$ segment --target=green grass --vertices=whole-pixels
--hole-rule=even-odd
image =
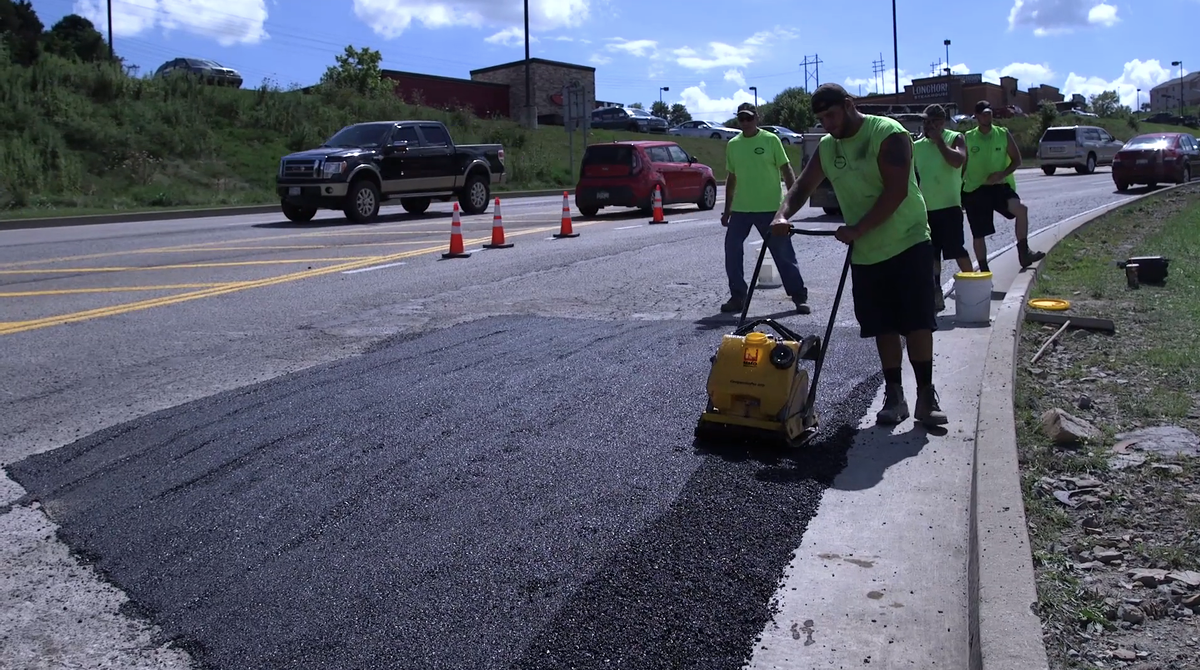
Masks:
[[[307,94],[271,86],[238,90],[200,85],[184,80],[167,81],[130,77],[118,69],[103,64],[78,64],[47,55],[31,68],[0,64],[0,185],[0,219],[156,209],[269,204],[277,201],[272,184],[281,155],[316,146],[343,126],[358,122],[388,119],[433,119],[447,123],[457,143],[499,143],[505,146],[510,181],[497,191],[573,188],[567,133],[559,126],[528,131],[507,120],[480,119],[463,110],[440,110],[409,105],[390,95],[372,97],[344,91]],[[724,179],[724,142],[700,138],[671,138]],[[661,138],[637,133],[592,131],[588,142]],[[582,135],[575,134],[575,165],[582,155]],[[788,147],[798,172],[801,150]]]

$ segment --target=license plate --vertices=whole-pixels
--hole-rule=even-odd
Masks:
[[[301,187],[289,187],[289,196],[299,196],[301,191]]]
[[[599,200],[604,200],[610,197],[608,191],[598,191],[596,194],[596,198]]]
[[[1061,153],[1065,151],[1065,147],[1050,147],[1050,151],[1053,153]]]
[[[1139,165],[1148,164],[1149,160],[1147,159],[1137,159],[1136,164]]]

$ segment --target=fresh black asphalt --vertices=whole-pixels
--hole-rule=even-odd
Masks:
[[[821,441],[792,456],[730,445],[696,446],[692,431],[702,406],[710,356],[727,326],[675,320],[632,322],[516,316],[480,320],[448,329],[390,339],[365,354],[151,414],[11,465],[12,475],[59,525],[63,540],[132,598],[134,607],[208,667],[225,669],[304,668],[524,669],[529,668],[740,668],[769,619],[771,596],[825,489],[844,464],[852,432],[878,387],[874,349],[851,328],[836,328],[819,398],[825,432]]]

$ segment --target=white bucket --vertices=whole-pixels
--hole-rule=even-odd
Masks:
[[[961,323],[990,323],[991,299],[993,285],[991,272],[972,272],[968,273],[958,272],[955,276],[955,321]]]

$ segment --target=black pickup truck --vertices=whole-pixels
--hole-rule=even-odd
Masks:
[[[455,145],[445,125],[435,121],[387,121],[355,124],[341,129],[318,148],[290,154],[281,159],[276,181],[283,214],[291,221],[304,222],[311,220],[319,209],[341,209],[349,220],[361,223],[370,221],[377,217],[382,201],[398,199],[407,212],[423,213],[434,198],[442,202],[458,197],[464,214],[486,213],[491,196],[491,185],[504,182],[506,175],[503,146],[497,144]]]

